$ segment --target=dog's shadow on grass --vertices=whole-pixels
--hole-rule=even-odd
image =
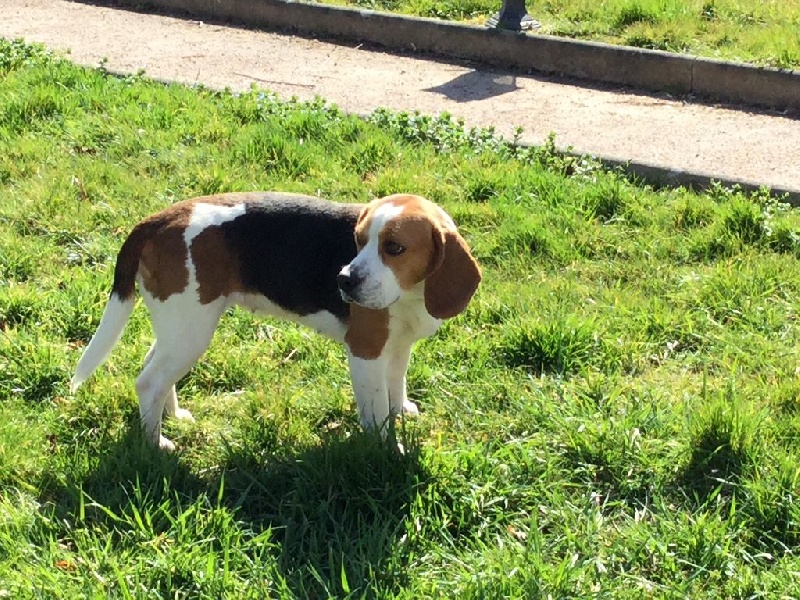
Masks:
[[[409,526],[411,506],[429,478],[419,459],[419,446],[413,439],[406,442],[406,452],[402,454],[376,436],[358,432],[329,438],[294,454],[287,452],[277,455],[259,444],[227,449],[225,460],[213,467],[211,476],[200,476],[191,470],[180,454],[167,454],[149,446],[134,427],[108,446],[96,466],[79,481],[72,482],[61,496],[60,512],[71,521],[78,513],[86,518],[117,527],[134,513],[166,511],[160,520],[165,529],[186,507],[198,502],[230,511],[240,527],[257,532],[270,531],[271,541],[275,543],[277,564],[290,586],[303,595],[314,589],[322,595],[347,591],[342,588],[393,587],[403,582],[403,540]]]
[[[233,502],[239,516],[260,527],[270,527],[281,547],[280,566],[288,581],[301,590],[313,589],[320,594],[344,594],[341,576],[345,574],[351,587],[397,585],[403,577],[400,545],[408,528],[411,507],[421,488],[427,485],[430,477],[419,461],[419,445],[413,440],[406,442],[406,452],[402,454],[376,436],[358,432],[346,437],[333,437],[298,454],[264,459],[257,448],[245,448],[230,452],[224,471],[223,496]]]
[[[122,520],[133,509],[141,511],[176,492],[187,498],[195,498],[204,492],[205,483],[188,469],[180,460],[178,455],[164,452],[146,442],[140,430],[135,426],[126,428],[119,438],[104,441],[103,452],[96,461],[81,469],[73,469],[70,477],[63,481],[43,487],[56,489],[57,507],[60,516],[67,520],[74,520],[78,514],[90,525],[107,519]]]

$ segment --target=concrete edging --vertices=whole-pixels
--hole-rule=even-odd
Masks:
[[[800,207],[800,189],[790,189],[771,187],[754,181],[720,178],[709,173],[678,170],[665,166],[610,157],[595,156],[606,168],[619,169],[628,176],[658,187],[675,187],[679,186],[692,189],[709,189],[714,182],[726,188],[738,187],[745,193],[752,193],[766,188],[771,196],[794,207]]]

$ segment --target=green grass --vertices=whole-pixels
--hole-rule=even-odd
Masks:
[[[586,160],[560,156],[551,146],[518,150],[485,131],[466,131],[449,118],[377,112],[362,120],[323,103],[281,102],[258,89],[242,95],[159,83],[78,67],[19,42],[0,41],[0,307],[0,595],[9,597],[346,598],[701,598],[788,597],[796,593],[800,568],[800,377],[797,372],[800,299],[800,214],[760,193],[749,196],[717,187],[706,193],[641,187]],[[177,455],[160,454],[141,441],[133,382],[151,338],[144,307],[139,306],[109,362],[72,398],[66,386],[80,352],[97,325],[108,293],[113,260],[124,236],[139,218],[191,195],[249,189],[291,189],[349,202],[397,191],[421,192],[451,212],[484,268],[485,280],[466,312],[415,349],[408,387],[423,413],[399,429],[408,452],[401,456],[359,431],[342,348],[299,327],[235,311],[225,317],[207,355],[179,387],[198,423],[167,423],[167,434],[181,446]]]
[[[793,69],[800,67],[800,1],[796,0],[630,0],[607,0],[600,2],[593,0],[529,0],[526,5],[529,13],[542,24],[539,33],[673,52],[688,53],[706,57]],[[321,0],[335,4],[428,17],[482,24],[501,7],[501,0]]]

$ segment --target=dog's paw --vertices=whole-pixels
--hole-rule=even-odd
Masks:
[[[419,410],[416,404],[409,400],[405,400],[403,404],[403,412],[408,415],[419,415]]]
[[[182,408],[178,408],[172,416],[176,419],[183,421],[186,421],[190,423],[196,423],[195,419],[190,411],[186,409]]]
[[[176,448],[175,444],[169,439],[162,435],[159,439],[159,448],[166,452],[175,452]]]

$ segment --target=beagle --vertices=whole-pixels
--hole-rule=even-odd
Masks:
[[[175,385],[207,349],[222,313],[234,304],[304,324],[346,345],[351,379],[362,427],[383,432],[391,418],[402,412],[417,413],[417,406],[406,397],[406,375],[412,343],[436,332],[443,320],[463,312],[481,280],[480,270],[451,218],[438,206],[419,196],[398,194],[361,204],[339,204],[301,195],[275,192],[217,194],[180,202],[141,221],[125,240],[117,257],[111,293],[98,328],[79,360],[71,385],[73,392],[103,363],[118,340],[133,309],[136,283],[149,311],[156,339],[148,352],[136,384],[141,421],[148,440],[170,451],[175,445],[161,434],[162,414],[192,420],[190,412],[178,406]]]

